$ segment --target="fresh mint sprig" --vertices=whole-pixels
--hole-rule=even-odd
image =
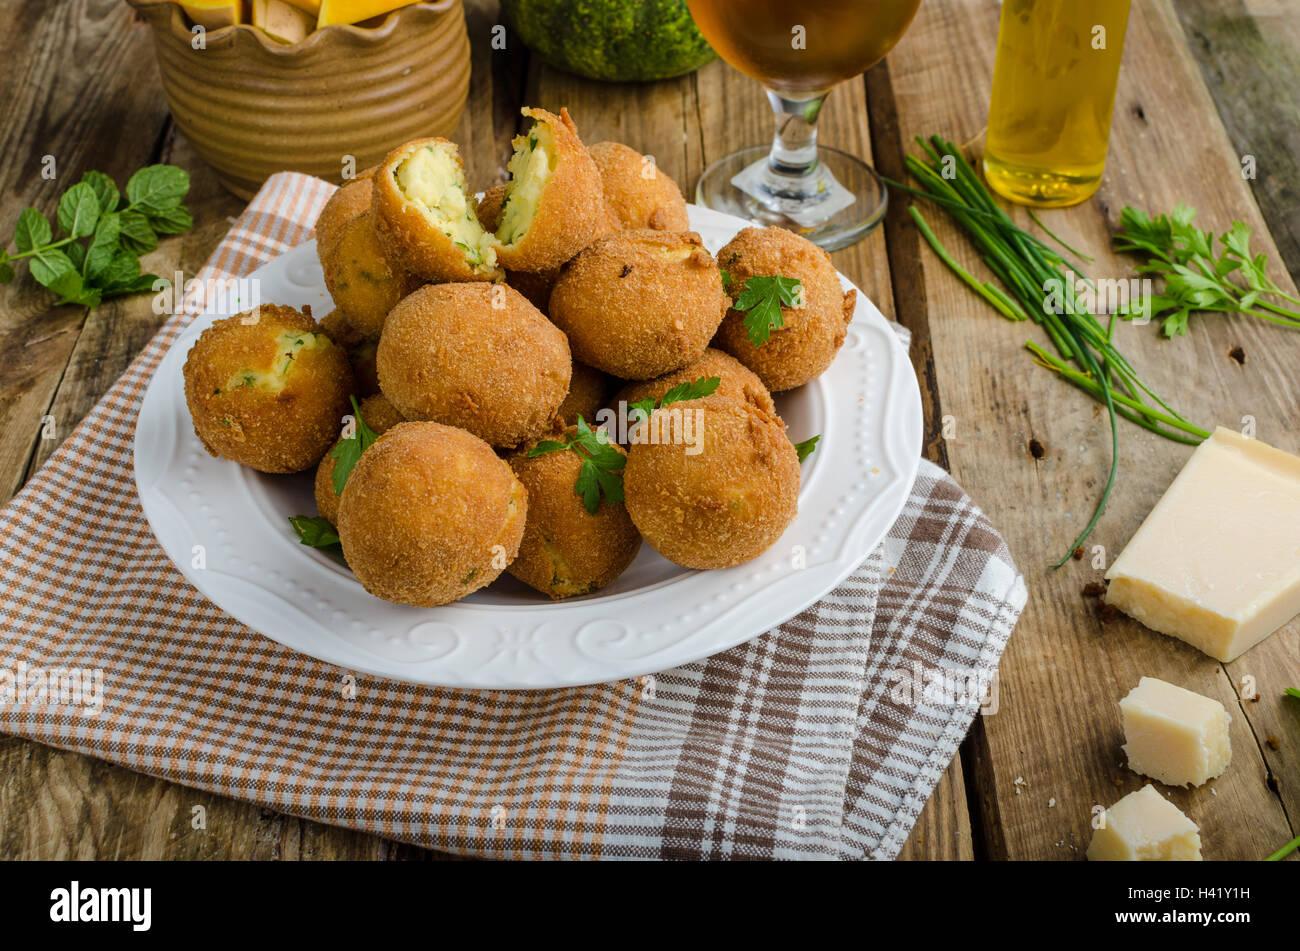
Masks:
[[[107,298],[152,290],[159,279],[155,274],[142,274],[139,258],[158,246],[158,235],[182,233],[194,225],[192,217],[182,202],[191,184],[187,172],[172,165],[154,165],[138,170],[126,184],[126,207],[121,207],[122,196],[113,180],[102,172],[89,171],[60,197],[54,222],[63,236],[56,238],[54,226],[40,210],[30,207],[21,211],[12,236],[13,251],[0,246],[0,284],[12,282],[17,277],[14,262],[26,259],[33,279],[56,294],[56,305],[76,304],[92,308]]]

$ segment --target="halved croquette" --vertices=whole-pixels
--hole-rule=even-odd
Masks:
[[[429,608],[455,601],[492,582],[516,556],[523,535],[528,507],[527,492],[508,466],[486,443],[464,430],[431,422],[402,422],[388,431],[360,456],[339,499],[338,532],[346,562],[368,592],[385,600]]]
[[[314,320],[293,308],[265,304],[256,309],[218,321],[202,333],[188,354],[184,368],[185,392],[196,435],[212,455],[232,460],[267,473],[299,472],[316,464],[334,442],[356,384],[345,351],[331,341]]]

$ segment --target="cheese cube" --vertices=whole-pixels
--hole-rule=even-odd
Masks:
[[[262,29],[274,38],[290,44],[299,42],[315,30],[315,17],[302,9],[283,0],[253,0],[252,11],[254,25]]]
[[[1151,628],[1183,640],[1221,661],[1231,661],[1300,613],[1300,458],[1220,427],[1196,451],[1107,573],[1110,583],[1105,600]]]
[[[350,24],[381,15],[416,2],[416,0],[322,0],[319,12],[318,27],[336,24]]]
[[[208,29],[215,29],[243,22],[243,9],[241,0],[181,0],[181,6],[191,21]]]
[[[313,22],[320,9],[320,0],[285,0],[290,4],[312,14]]]
[[[1229,728],[1231,718],[1220,702],[1158,679],[1143,677],[1138,684],[1120,703],[1126,742],[1124,746],[1130,769],[1169,785],[1200,785],[1224,772],[1231,759]]]
[[[1095,831],[1086,854],[1089,861],[1201,861],[1201,844],[1198,827],[1175,806],[1159,794],[1152,785],[1146,785],[1141,789],[1124,797],[1104,812],[1104,825]]]

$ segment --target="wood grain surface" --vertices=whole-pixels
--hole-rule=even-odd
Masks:
[[[913,333],[912,355],[924,399],[927,457],[950,469],[1003,532],[1028,582],[1031,598],[1001,665],[999,712],[976,722],[902,852],[904,859],[1078,859],[1088,844],[1092,806],[1112,802],[1142,783],[1124,766],[1117,700],[1143,675],[1158,676],[1221,699],[1232,714],[1233,766],[1202,789],[1168,792],[1201,826],[1207,858],[1260,858],[1300,832],[1300,715],[1280,702],[1281,687],[1300,683],[1300,626],[1295,623],[1233,664],[1222,664],[1124,618],[1103,621],[1080,589],[1101,577],[1091,555],[1056,572],[1048,568],[1091,514],[1110,456],[1106,420],[1093,403],[1033,365],[1022,345],[1038,328],[1008,324],[962,287],[921,242],[906,213],[907,197],[895,195],[883,229],[834,256],[836,265]],[[1107,251],[1125,203],[1160,212],[1186,200],[1216,232],[1240,218],[1256,228],[1256,248],[1300,272],[1300,99],[1300,27],[1288,0],[1141,0],[1133,5],[1106,177],[1093,200],[1042,216],[1053,230],[1094,258],[1092,277],[1128,277],[1133,263]],[[50,213],[64,182],[97,167],[121,181],[142,164],[165,160],[191,171],[194,231],[164,240],[144,264],[158,273],[196,273],[241,209],[174,129],[157,83],[148,31],[119,0],[0,3],[0,47],[10,68],[0,74],[0,222],[10,224],[29,203]],[[426,859],[447,857],[190,789],[8,736],[0,740],[0,858]],[[735,147],[768,140],[771,114],[760,87],[718,62],[672,82],[622,85],[592,83],[545,67],[510,35],[505,50],[491,49],[491,30],[500,20],[496,0],[466,0],[474,69],[469,104],[456,135],[476,189],[502,181],[522,103],[570,110],[586,142],[615,138],[648,154],[691,195],[702,168]],[[0,290],[0,501],[13,496],[108,387],[161,324],[146,296],[85,308],[52,308],[44,290],[24,279]],[[998,22],[994,0],[925,0],[913,26],[887,61],[836,89],[822,115],[821,141],[871,159],[883,173],[899,179],[912,136],[940,132],[979,158]],[[1248,320],[1198,317],[1188,339],[1161,341],[1154,327],[1123,326],[1117,340],[1145,378],[1196,422],[1237,427],[1253,416],[1260,439],[1300,451],[1299,335]],[[1191,451],[1122,423],[1120,481],[1093,543],[1113,560]],[[941,239],[973,271],[979,263],[939,210],[925,209]],[[1258,175],[1251,181],[1240,174],[1244,155],[1254,155]],[[55,157],[56,179],[41,177],[46,155]],[[194,807],[203,807],[207,828],[193,829]],[[1227,357],[1234,345],[1246,350],[1244,366]],[[1029,454],[1031,438],[1045,447],[1041,459]]]

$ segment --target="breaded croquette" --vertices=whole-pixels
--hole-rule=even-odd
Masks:
[[[464,168],[457,146],[443,138],[428,138],[406,143],[390,153],[374,174],[373,209],[379,240],[388,254],[408,271],[430,282],[500,280],[503,273],[497,262],[497,240],[481,226],[465,181]]]
[[[603,499],[594,513],[589,514],[575,488],[584,460],[573,450],[560,450],[529,457],[528,446],[509,455],[506,460],[528,492],[528,515],[518,555],[506,570],[516,578],[555,599],[587,594],[612,582],[633,562],[640,547],[640,537],[622,503]]]
[[[339,502],[338,532],[345,561],[368,592],[385,600],[429,608],[455,601],[491,583],[517,554],[528,510],[527,493],[510,468],[486,443],[464,430],[431,422],[402,422],[388,431],[363,453],[350,474]]]
[[[673,387],[715,377],[720,380],[715,394],[753,403],[775,417],[776,410],[770,393],[757,375],[725,352],[709,347],[699,359],[678,370],[649,381],[629,383],[615,397],[612,404],[616,410],[620,403],[629,404],[646,399],[660,400]]]
[[[623,228],[671,231],[687,231],[690,227],[686,203],[676,182],[669,176],[660,171],[652,159],[621,143],[607,141],[594,144],[588,149],[601,173],[604,197]]]
[[[733,309],[729,310],[713,343],[753,370],[772,392],[789,390],[816,378],[830,366],[845,338],[847,325],[852,319],[856,301],[856,290],[844,291],[828,253],[806,239],[782,228],[745,228],[719,252],[718,263],[732,277],[727,289],[734,300],[741,295],[750,277],[781,276],[801,281],[801,300],[793,307],[781,306],[782,326],[771,331],[769,338],[759,346],[750,341],[744,322],[746,314]]]
[[[505,284],[429,284],[400,302],[390,314],[378,346],[377,367],[381,391],[407,419],[428,419],[464,428],[497,447],[513,447],[546,431],[568,392],[572,360],[565,336],[520,294]]]
[[[575,358],[605,372],[624,379],[646,380],[679,369],[702,355],[718,326],[729,303],[717,266],[697,234],[640,230],[617,232],[600,239],[565,266],[552,292],[549,312],[552,320],[568,334]]]
[[[574,360],[572,370],[569,392],[556,413],[556,418],[570,426],[575,424],[579,415],[589,424],[594,425],[596,414],[603,406],[610,387],[609,377],[600,371]]]
[[[652,439],[632,440],[624,473],[624,492],[628,514],[647,542],[669,560],[683,567],[699,569],[724,568],[753,560],[777,541],[796,515],[801,472],[797,454],[780,420],[753,403],[718,395],[682,402],[655,411],[643,426],[649,427]]]
[[[189,352],[184,368],[185,394],[196,434],[210,453],[268,473],[295,473],[315,465],[334,442],[342,415],[347,412],[355,381],[344,350],[333,343],[313,319],[292,308],[269,304],[216,322],[202,333]]]

